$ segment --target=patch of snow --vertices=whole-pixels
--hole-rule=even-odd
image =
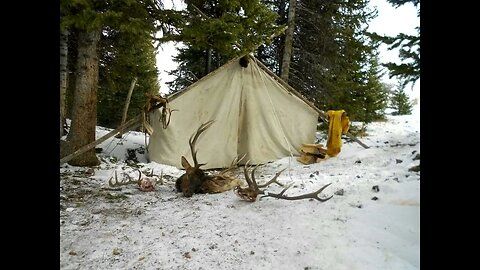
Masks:
[[[184,172],[174,167],[147,161],[144,134],[137,132],[129,132],[119,139],[113,137],[98,146],[102,148],[101,165],[94,168],[94,174],[88,173],[87,168],[64,165],[60,166],[60,269],[319,269],[420,269],[420,172],[408,171],[421,161],[412,159],[420,152],[420,130],[419,113],[405,116],[387,116],[387,121],[370,123],[367,127],[366,136],[359,139],[371,148],[365,149],[355,142],[344,141],[340,155],[309,165],[304,165],[288,157],[260,166],[255,173],[258,182],[267,181],[282,169],[287,168],[278,178],[279,182],[293,185],[285,194],[292,196],[312,192],[327,184],[332,184],[320,194],[325,197],[335,195],[328,201],[304,200],[290,201],[271,198],[261,198],[252,203],[240,200],[232,191],[216,194],[195,194],[190,199],[175,191],[175,181]],[[107,183],[116,170],[119,177],[123,177],[122,170],[133,178],[139,177],[136,169],[127,165],[128,149],[134,149],[140,171],[163,176],[164,185],[158,185],[154,192],[142,192],[132,185],[112,189]],[[109,129],[98,127],[97,138],[109,132]],[[282,187],[272,185],[266,189],[271,192],[280,192]],[[240,168],[234,172],[242,180],[243,172]]]

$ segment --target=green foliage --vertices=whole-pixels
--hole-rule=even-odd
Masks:
[[[164,39],[184,42],[187,46],[202,50],[212,49],[220,54],[229,58],[253,51],[260,44],[269,40],[269,38],[279,28],[272,24],[276,17],[275,13],[269,10],[266,6],[255,0],[186,0],[187,12],[185,20],[185,24],[180,26],[178,35],[166,35]]]
[[[411,3],[416,7],[420,4],[420,0],[387,0],[387,2],[391,4],[395,7],[398,7],[402,5],[407,3]]]
[[[420,37],[419,28],[417,28],[418,36],[408,35],[401,33],[395,37],[381,36],[374,33],[370,35],[373,39],[381,41],[390,46],[387,49],[392,50],[398,48],[399,50],[399,57],[403,63],[400,64],[389,62],[382,65],[389,69],[389,78],[397,77],[401,83],[400,87],[405,88],[406,85],[410,83],[415,83],[420,77]]]
[[[126,32],[122,32],[110,30],[104,32],[101,41],[100,49],[101,53],[99,71],[98,106],[97,120],[99,125],[114,128],[118,126],[122,118],[123,110],[128,92],[133,79],[137,77],[138,79],[132,94],[128,111],[127,118],[128,119],[142,112],[143,106],[146,101],[145,93],[155,94],[159,93],[158,74],[155,57],[156,52],[149,35],[140,36]]]
[[[318,0],[302,0],[298,6],[293,56],[289,81],[291,85],[312,101],[321,109],[326,110],[332,109],[336,110],[343,109],[348,112],[352,120],[368,122],[383,118],[387,99],[387,95],[380,82],[381,73],[378,65],[377,52],[378,42],[374,42],[366,36],[366,29],[368,22],[376,16],[376,12],[367,8],[368,1],[360,0],[337,1],[333,0],[322,1]]]
[[[407,115],[412,113],[413,105],[413,103],[405,93],[403,88],[399,88],[393,92],[391,99],[391,108],[395,110],[392,114],[393,115]]]
[[[401,33],[394,37],[384,36],[373,33],[368,34],[372,39],[383,42],[388,45],[388,50],[399,49],[399,58],[403,62],[399,64],[392,62],[390,62],[383,64],[390,71],[389,76],[390,78],[397,77],[401,83],[399,87],[403,88],[410,83],[414,84],[420,77],[420,28],[416,27],[417,35],[409,35]],[[419,6],[421,0],[386,0],[396,8],[407,3],[412,3],[418,10],[417,16],[420,16],[418,4]]]
[[[283,51],[285,40],[285,34],[281,34],[274,37],[270,43],[259,46],[256,52],[257,54],[257,59],[261,60],[267,67],[278,75],[280,75],[283,55]],[[286,25],[288,22],[288,12],[289,0],[265,0],[264,3],[273,11],[277,12],[278,16],[275,22],[278,25]],[[299,8],[297,3],[297,5],[297,11]],[[295,40],[294,43],[295,46]]]
[[[97,49],[99,56],[99,78],[97,96],[98,105],[97,112],[98,124],[110,127],[115,127],[119,124],[130,84],[134,77],[139,77],[131,98],[128,115],[132,116],[140,112],[145,101],[145,93],[158,93],[157,70],[155,60],[155,49],[152,42],[153,36],[159,28],[168,29],[168,25],[177,20],[174,13],[162,12],[162,2],[155,0],[60,0],[60,28],[70,30],[68,62],[69,76],[67,95],[69,109],[73,103],[73,92],[75,85],[75,74],[78,40],[78,31],[102,30],[102,36]]]
[[[177,33],[165,33],[161,41],[181,41],[187,46],[173,59],[179,64],[178,68],[170,73],[178,78],[174,81],[166,83],[175,91],[183,88],[207,74],[215,68],[220,66],[230,59],[253,51],[256,47],[265,42],[270,42],[270,37],[283,29],[275,24],[276,14],[268,9],[265,5],[256,0],[186,0],[187,12],[185,12],[183,22],[178,24]],[[211,70],[207,68],[211,62]]]
[[[152,32],[156,30],[156,23],[160,16],[160,8],[163,4],[155,0],[145,0],[141,1],[131,0],[60,0],[60,28],[75,28],[89,31],[96,29],[102,29],[107,26],[123,31],[135,33],[146,32]]]
[[[294,34],[294,44],[289,83],[321,109],[343,109],[348,112],[352,120],[368,122],[384,118],[388,97],[386,89],[380,81],[381,74],[377,55],[378,44],[366,35],[368,22],[376,16],[376,11],[368,9],[368,0],[299,0],[296,15],[296,26]],[[207,67],[209,58],[213,69],[218,67],[235,56],[245,53],[267,40],[268,34],[263,34],[257,39],[259,26],[247,20],[253,16],[244,17],[250,12],[258,11],[259,8],[249,9],[248,1],[211,1],[197,0],[188,2],[188,16],[185,15],[184,26],[180,27],[179,34],[165,35],[166,40],[184,41],[187,47],[180,49],[175,61],[180,65],[171,73],[178,78],[169,84],[174,91],[184,88],[208,73]],[[284,40],[283,35],[274,38],[257,49],[257,57],[276,73],[280,74]],[[288,0],[269,0],[264,5],[277,12],[276,21],[274,16],[268,17],[269,25],[281,25],[287,22]],[[269,34],[279,30],[278,28],[262,29]],[[245,51],[232,44],[239,44]],[[256,29],[252,35],[250,29]],[[245,13],[240,13],[240,6]],[[248,43],[245,38],[252,38]]]
[[[207,64],[207,51],[190,47],[178,48],[179,53],[173,58],[175,62],[179,63],[178,67],[175,70],[168,72],[171,75],[177,76],[175,80],[171,82],[167,82],[173,93],[184,88],[193,83],[199,79],[207,74],[206,66]],[[224,63],[230,59],[221,56],[220,53],[212,52],[211,57],[213,65],[211,69],[215,69],[219,67]]]

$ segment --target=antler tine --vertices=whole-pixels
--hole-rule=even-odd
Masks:
[[[115,177],[115,183],[112,182],[113,178],[113,176],[109,179],[108,184],[109,182],[109,186],[113,187],[116,186],[117,182],[118,184],[117,172],[115,169],[115,175],[114,173]]]
[[[151,168],[150,172],[148,172],[148,169],[144,174],[148,177],[156,178],[155,182],[158,183],[163,183],[163,172],[162,170],[160,175],[154,174],[154,168]]]
[[[245,179],[249,187],[253,190],[258,191],[258,188],[254,188],[257,186],[253,184],[251,179],[250,178],[248,174],[248,168],[250,160],[248,160],[245,165],[244,168],[244,173]]]
[[[146,170],[145,175],[149,177],[153,177],[154,176],[153,172],[154,170],[152,167],[150,172],[149,173],[147,168],[147,172]]]
[[[254,174],[255,170],[259,167],[260,164],[258,164],[252,169],[251,174],[251,180],[254,186],[255,191],[259,192],[257,191],[259,191],[259,187],[255,179],[255,175]]]
[[[175,111],[180,111],[176,109],[164,108],[161,115],[163,127],[165,129],[167,128],[170,122],[171,118],[171,114]],[[167,118],[167,114],[168,116],[168,120],[166,120]]]
[[[330,185],[332,184],[330,183],[322,187],[318,190],[314,192],[297,196],[288,197],[288,196],[283,195],[286,190],[291,187],[292,183],[285,188],[279,193],[278,194],[265,192],[265,195],[261,197],[272,197],[280,199],[291,200],[295,200],[308,199],[310,198],[315,199],[321,202],[323,202],[327,201],[333,197],[333,195],[325,199],[323,199],[317,196],[324,190],[324,189]]]
[[[283,186],[285,185],[281,183],[276,180],[281,173],[287,169],[285,168],[280,171],[276,173],[274,177],[266,183],[261,185],[258,185],[259,188],[264,188],[273,183],[275,183],[281,186]],[[253,170],[252,172],[252,177],[253,175]],[[254,171],[256,169],[255,167]]]
[[[194,166],[198,168],[199,167],[206,164],[207,163],[199,164],[198,164],[196,156],[197,152],[195,149],[195,145],[198,138],[202,132],[203,132],[213,124],[214,120],[211,120],[201,125],[194,134],[190,137],[189,142],[190,147],[194,164]]]
[[[142,174],[142,173],[139,169],[135,169],[138,171],[139,174],[137,182],[136,180],[137,183],[140,182]]]
[[[139,171],[139,179],[137,180],[132,180],[132,179],[128,174],[124,173],[125,177],[129,179],[127,180],[118,181],[117,175],[117,171],[115,169],[115,182],[112,182],[112,176],[109,180],[109,185],[112,187],[114,187],[126,185],[132,183],[139,183],[139,182],[141,178],[141,174],[140,170],[136,169]]]
[[[222,175],[236,168],[241,160],[247,155],[245,154],[240,158],[237,156],[234,158],[229,166],[218,173],[220,175]]]
[[[159,183],[163,183],[163,172],[162,170],[159,178],[159,180],[158,178],[155,182],[158,184]],[[152,171],[153,173],[153,168]]]

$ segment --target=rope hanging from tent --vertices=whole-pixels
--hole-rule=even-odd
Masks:
[[[116,149],[118,145],[122,145],[126,140],[129,135],[130,135],[130,131],[126,133],[126,135],[121,137],[120,139],[108,153],[108,154],[106,155],[111,156],[112,152]],[[113,140],[107,145],[106,149],[107,149],[111,146],[114,140]],[[104,151],[107,152],[106,150]]]

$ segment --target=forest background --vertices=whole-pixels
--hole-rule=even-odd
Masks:
[[[369,31],[368,25],[377,15],[378,11],[369,4],[370,0],[310,0],[294,1],[279,0],[267,1],[245,0],[228,1],[218,0],[186,0],[180,10],[165,7],[164,2],[153,0],[138,1],[126,0],[109,1],[61,0],[60,5],[60,138],[64,137],[66,118],[72,119],[68,135],[61,140],[61,157],[95,140],[95,129],[96,125],[113,128],[122,122],[122,110],[132,84],[135,88],[131,95],[127,119],[137,115],[142,111],[148,95],[160,94],[159,73],[156,60],[161,45],[171,41],[183,44],[173,58],[178,67],[168,73],[175,78],[167,83],[170,94],[185,88],[234,57],[251,53],[322,110],[345,109],[352,120],[366,124],[359,130],[351,130],[354,134],[363,130],[370,122],[384,119],[386,113],[407,114],[411,112],[413,102],[405,92],[406,87],[417,82],[420,77],[420,57],[419,53],[420,29],[413,35],[401,33],[396,36],[387,36]],[[99,161],[93,149],[69,161],[69,165],[86,166],[97,165]],[[386,46],[399,51],[400,63],[389,62],[384,63],[379,60],[379,46]],[[420,14],[420,1],[387,0],[395,8],[406,4],[415,6]],[[399,81],[397,85],[383,82],[382,78],[386,73]]]

